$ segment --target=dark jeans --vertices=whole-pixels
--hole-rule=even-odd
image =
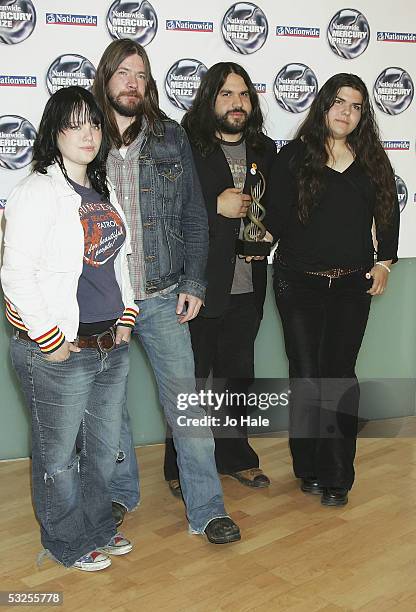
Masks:
[[[212,384],[208,383],[213,392],[224,392],[227,388],[228,392],[246,393],[254,377],[254,343],[260,323],[259,316],[254,303],[253,293],[245,294],[231,295],[228,308],[220,318],[206,318],[199,316],[189,323],[195,363],[195,373],[198,389],[207,389],[207,379],[212,372]],[[223,473],[235,472],[259,466],[259,459],[247,440],[247,427],[239,425],[237,428],[213,427],[215,442],[215,457],[218,472]],[[168,428],[166,440],[164,470],[166,480],[178,479],[178,472],[176,462],[176,454],[170,432]],[[222,406],[220,411],[212,410],[212,415],[220,417],[223,422],[227,417],[236,418],[239,424],[242,417],[247,415],[247,407],[244,402],[240,402],[236,406]]]
[[[329,281],[328,278],[290,270],[280,266],[275,266],[274,287],[276,302],[282,321],[291,385],[289,438],[295,476],[299,478],[316,477],[323,486],[330,487],[351,488],[354,481],[354,464],[359,403],[359,386],[355,374],[355,364],[368,320],[371,298],[366,292],[373,282],[365,278],[366,269]]]

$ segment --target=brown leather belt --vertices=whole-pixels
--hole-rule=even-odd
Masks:
[[[348,275],[352,273],[360,270],[360,268],[356,268],[352,269],[348,268],[347,269],[341,268],[336,268],[328,270],[315,272],[309,271],[305,272],[308,274],[326,277],[332,279],[340,278],[340,277]]]
[[[73,344],[81,348],[92,348],[97,349],[103,352],[110,352],[115,346],[116,325],[113,325],[107,330],[98,335],[86,336],[78,336]],[[32,340],[26,332],[22,330],[16,330],[17,337],[36,344],[34,340]]]

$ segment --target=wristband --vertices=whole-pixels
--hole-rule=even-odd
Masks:
[[[389,274],[391,271],[391,269],[385,264],[381,262],[376,262],[375,266],[376,265],[378,265],[384,268]]]

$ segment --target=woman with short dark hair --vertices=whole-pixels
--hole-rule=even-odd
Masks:
[[[105,147],[101,131],[103,116],[91,93],[80,87],[71,87],[55,92],[46,105],[34,147],[34,168],[32,173],[20,182],[9,197],[6,212],[5,248],[1,277],[6,303],[6,315],[15,330],[11,340],[11,359],[20,381],[31,413],[32,425],[32,482],[34,507],[41,527],[41,541],[48,555],[65,566],[87,571],[101,570],[111,564],[108,554],[127,554],[132,548],[132,544],[117,532],[113,518],[109,486],[118,451],[122,407],[125,399],[128,370],[128,343],[137,312],[128,274],[129,237],[124,215],[107,183],[105,168]],[[76,436],[81,444],[80,454],[76,452]]]
[[[372,296],[384,293],[392,264],[397,261],[399,210],[393,170],[381,144],[367,88],[357,75],[342,73],[330,78],[320,90],[294,140],[281,149],[271,174],[270,191],[276,202],[268,217],[269,229],[279,241],[274,263],[274,287],[276,302],[282,322],[291,383],[290,426],[290,445],[295,475],[301,479],[301,489],[306,493],[321,495],[321,504],[333,506],[346,505],[353,482],[359,400],[359,388],[355,373],[355,364],[366,327]],[[374,222],[378,250],[374,250],[372,233]]]

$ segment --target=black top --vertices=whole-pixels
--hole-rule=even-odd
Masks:
[[[271,198],[275,200],[275,205],[270,207],[268,222],[269,228],[275,239],[280,239],[276,256],[291,268],[300,271],[323,271],[333,268],[356,268],[372,266],[374,262],[374,250],[371,230],[374,216],[376,225],[375,209],[376,195],[374,186],[357,159],[342,173],[328,167],[324,169],[324,190],[316,208],[312,211],[308,222],[304,225],[299,221],[297,208],[298,194],[296,172],[303,160],[305,144],[298,138],[281,149],[272,168],[269,185]],[[399,225],[399,205],[397,201],[391,225],[383,231],[376,231],[378,244],[377,259],[381,261],[388,260],[397,261],[397,256]]]
[[[230,168],[219,141],[218,145],[210,155],[204,157],[196,147],[192,146],[193,156],[198,175],[201,185],[208,214],[209,226],[209,250],[206,274],[208,283],[204,305],[201,309],[200,316],[209,318],[222,316],[229,302],[235,266],[236,252],[236,240],[239,234],[241,219],[227,218],[217,213],[217,196],[230,187],[235,187]],[[247,167],[245,183],[243,193],[250,193],[250,188],[256,184],[259,176],[250,172],[254,163],[267,179],[273,162],[276,158],[276,147],[274,141],[263,135],[263,148],[260,152],[256,151],[246,142],[246,161]],[[253,285],[255,304],[261,319],[265,297],[267,277],[267,259],[252,262]],[[267,209],[266,194],[263,202]]]

